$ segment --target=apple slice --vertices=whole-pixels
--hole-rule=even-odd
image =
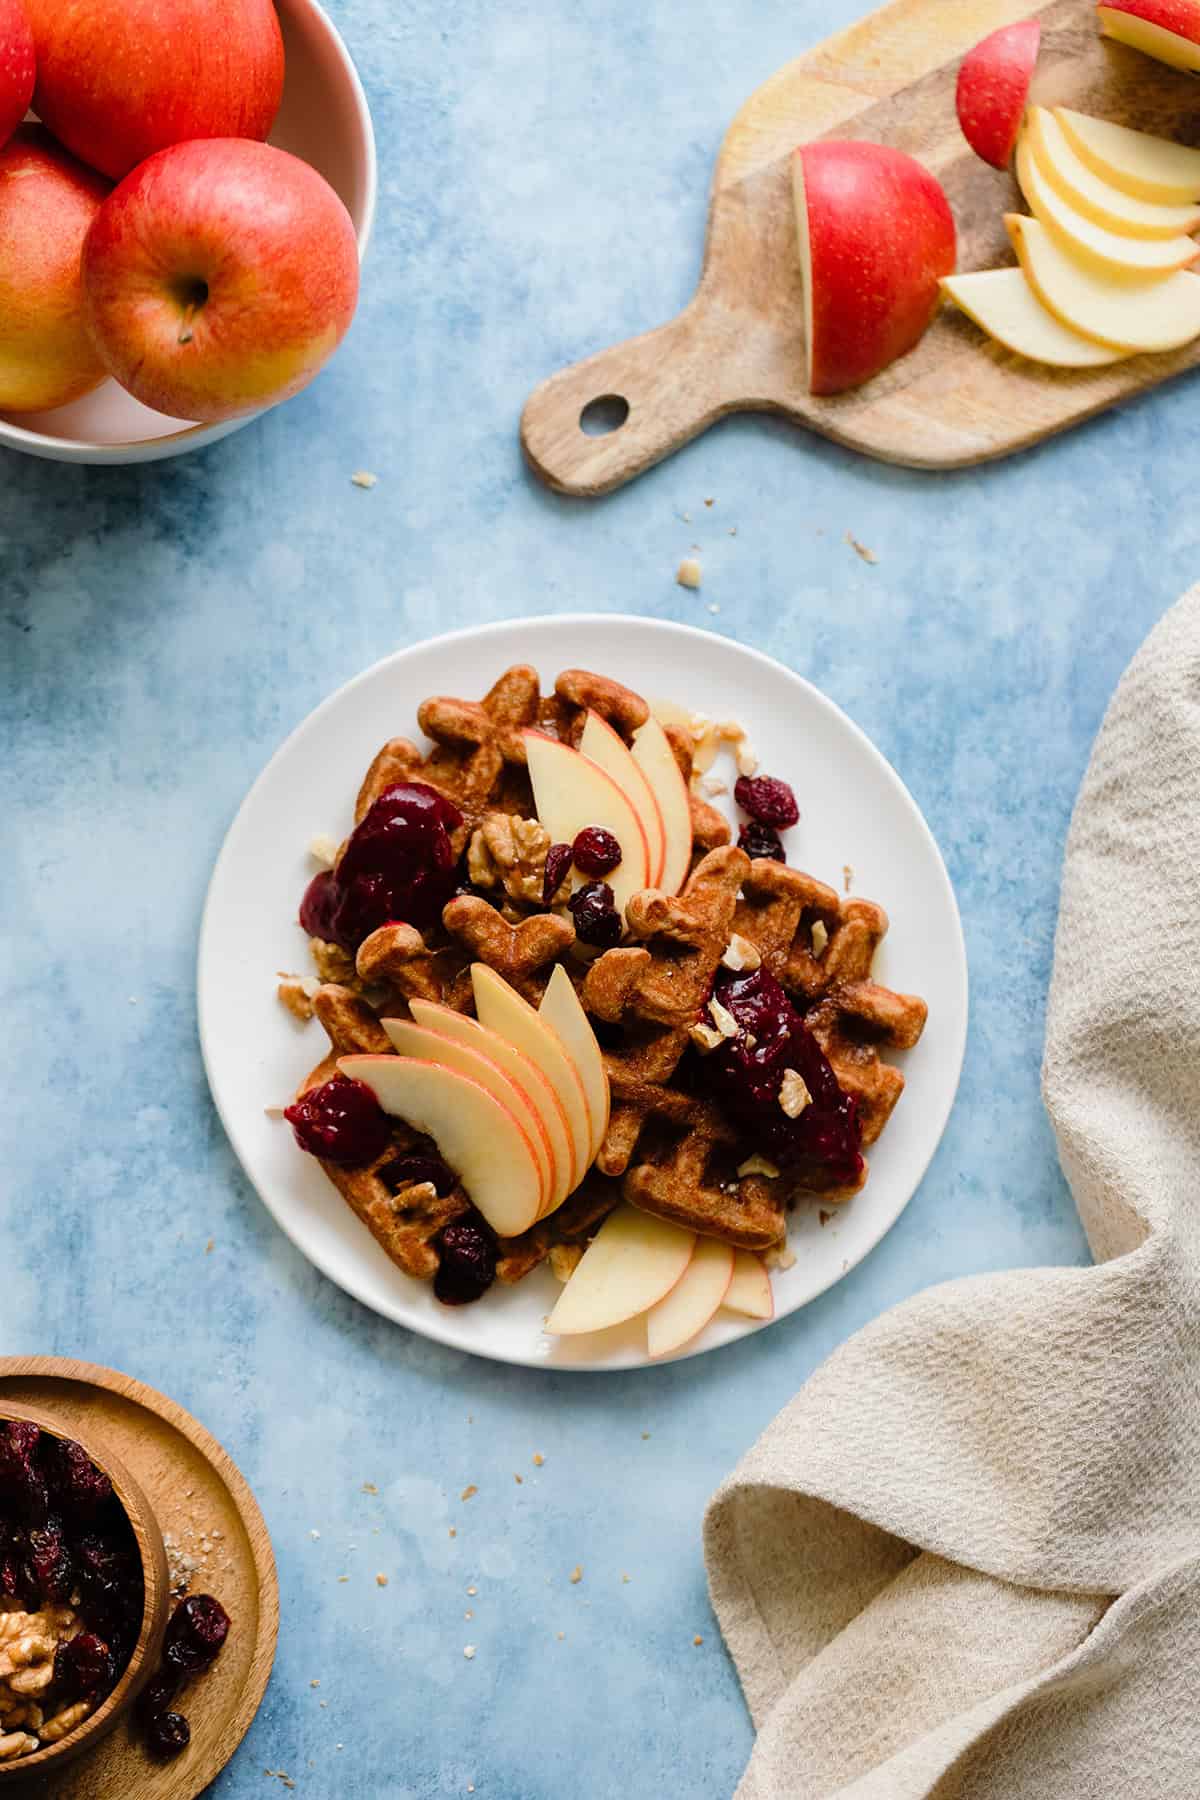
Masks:
[[[1174,349],[1200,335],[1200,277],[1184,271],[1142,282],[1114,279],[1084,265],[1061,248],[1040,221],[1009,213],[1004,218],[1023,270],[1037,298],[1067,326],[1110,347],[1132,352]]]
[[[1200,150],[1061,107],[1054,107],[1054,116],[1073,148],[1089,168],[1127,194],[1144,200],[1170,204],[1182,204],[1200,199]]]
[[[732,1279],[721,1303],[724,1309],[755,1319],[768,1320],[774,1317],[774,1300],[769,1274],[761,1259],[750,1251],[739,1249],[735,1251]]]
[[[647,1347],[652,1358],[670,1354],[694,1338],[715,1315],[727,1295],[734,1269],[733,1245],[713,1238],[699,1238],[684,1274],[667,1295],[647,1312]]]
[[[485,965],[476,962],[471,971],[477,1013],[480,1023],[513,1045],[538,1066],[554,1088],[566,1116],[572,1142],[572,1188],[577,1186],[590,1166],[593,1124],[581,1075],[554,1028],[496,972]]]
[[[435,1002],[413,996],[409,1003],[415,1022],[437,1035],[474,1049],[498,1065],[534,1102],[550,1145],[554,1167],[554,1180],[549,1201],[549,1211],[560,1205],[582,1177],[582,1169],[576,1173],[574,1165],[574,1146],[566,1114],[556,1091],[543,1070],[504,1037],[483,1027],[478,1021]]]
[[[870,142],[823,139],[801,146],[793,156],[794,197],[803,273],[808,384],[813,395],[830,395],[862,384],[917,344],[937,311],[940,279],[953,271],[956,257],[955,225],[946,196],[936,178],[905,152]]]
[[[1016,169],[1019,184],[1035,216],[1070,254],[1093,268],[1120,279],[1138,279],[1154,275],[1166,275],[1190,265],[1198,254],[1197,246],[1186,234],[1167,239],[1133,238],[1107,230],[1073,208],[1046,179],[1039,166],[1028,134],[1023,135],[1017,148]]]
[[[1077,153],[1051,110],[1034,105],[1027,114],[1026,127],[1040,171],[1064,199],[1077,210],[1107,230],[1138,238],[1163,239],[1194,232],[1200,225],[1200,204],[1169,204],[1136,198],[1094,172]]]
[[[601,1330],[634,1318],[662,1300],[682,1277],[696,1248],[696,1234],[624,1204],[607,1217],[564,1288],[544,1328],[549,1335],[575,1335]]]
[[[622,848],[622,862],[605,876],[621,916],[630,897],[649,886],[650,854],[646,833],[628,798],[609,774],[581,752],[536,730],[522,732],[538,820],[556,843],[572,843],[582,829],[597,825],[612,833]]]
[[[611,1102],[609,1081],[597,1039],[570,978],[561,964],[556,963],[540,1006],[539,1016],[557,1035],[579,1075],[586,1097],[591,1126],[588,1163],[593,1162],[608,1130]]]
[[[541,1173],[542,1196],[538,1211],[545,1214],[553,1194],[556,1175],[550,1144],[541,1116],[527,1090],[480,1050],[408,1020],[384,1018],[381,1022],[398,1054],[405,1057],[441,1064],[476,1082],[515,1115],[531,1142]]]
[[[665,837],[663,865],[656,885],[668,894],[675,894],[682,888],[691,867],[693,840],[690,796],[669,739],[660,721],[652,714],[634,734],[631,755],[654,793],[663,824]]]
[[[532,1141],[515,1115],[480,1084],[443,1065],[391,1055],[354,1055],[338,1059],[341,1072],[371,1088],[384,1111],[434,1138],[445,1161],[457,1174],[470,1199],[499,1237],[514,1237],[527,1230],[538,1218],[542,1195],[541,1176]]]
[[[596,713],[589,711],[579,745],[580,751],[605,770],[623,791],[637,814],[647,839],[650,866],[649,885],[660,887],[666,852],[666,836],[658,801],[642,769],[616,731]]]
[[[1004,268],[944,278],[943,292],[994,339],[1013,352],[1039,362],[1059,368],[1100,367],[1122,360],[1126,353],[1101,345],[1070,329],[1044,307],[1034,295],[1021,268]]]
[[[1110,0],[1110,4],[1100,4],[1097,9],[1102,34],[1136,49],[1165,64],[1189,72],[1200,70],[1200,7],[1192,0]]]
[[[1040,23],[1034,18],[998,28],[978,43],[964,58],[957,78],[956,107],[959,124],[970,147],[985,161],[997,168],[1006,169],[1016,141],[1040,45]]]

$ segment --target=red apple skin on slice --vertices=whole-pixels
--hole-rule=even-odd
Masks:
[[[766,1321],[774,1318],[774,1300],[769,1274],[760,1257],[745,1249],[738,1249],[735,1253],[732,1278],[722,1302],[723,1309],[758,1320]]]
[[[554,842],[572,843],[580,830],[595,825],[610,831],[622,849],[622,861],[603,878],[612,890],[615,904],[623,919],[628,898],[649,886],[650,850],[643,826],[628,797],[606,771],[576,749],[541,732],[528,729],[522,733],[538,819]]]
[[[573,1146],[573,1185],[578,1185],[589,1167],[593,1125],[583,1080],[557,1034],[535,1009],[491,968],[477,962],[471,970],[476,1009],[481,1024],[506,1039],[538,1065],[554,1087],[566,1115]]]
[[[682,888],[691,866],[693,842],[690,796],[669,739],[660,721],[652,715],[634,735],[632,755],[655,794],[665,833],[664,859],[657,885],[668,894],[675,894]]]
[[[730,1244],[711,1238],[698,1238],[690,1264],[675,1287],[647,1313],[647,1345],[650,1356],[655,1358],[671,1354],[693,1339],[714,1317],[726,1296],[734,1271],[734,1249]]]
[[[1193,0],[1110,0],[1109,4],[1098,5],[1097,12],[1102,34],[1137,49],[1168,66],[1192,72],[1200,70],[1200,6]]]
[[[804,280],[809,388],[814,395],[827,396],[859,386],[916,346],[940,304],[940,280],[954,271],[957,235],[948,201],[937,179],[909,155],[886,146],[860,141],[822,140],[800,147],[793,157],[793,176]]]
[[[1034,18],[999,28],[980,41],[963,59],[957,80],[956,103],[958,122],[969,145],[984,161],[1001,170],[1007,167],[1015,146],[1040,45],[1040,23]]]
[[[550,1202],[556,1173],[548,1137],[540,1115],[527,1090],[481,1050],[408,1020],[386,1017],[381,1022],[399,1055],[445,1065],[481,1085],[514,1114],[529,1138],[539,1165],[542,1182],[541,1213],[545,1213]]]
[[[579,745],[582,753],[598,763],[624,791],[639,818],[646,836],[649,854],[649,886],[660,887],[666,854],[666,836],[658,800],[643,770],[622,739],[600,715],[589,711]]]
[[[415,1021],[429,1030],[478,1050],[493,1060],[524,1087],[537,1106],[551,1147],[555,1170],[555,1182],[549,1205],[549,1211],[560,1205],[581,1178],[575,1174],[573,1141],[568,1121],[557,1093],[545,1073],[522,1052],[497,1033],[489,1031],[475,1019],[459,1013],[439,1003],[413,997],[409,1003]]]
[[[608,1131],[611,1106],[610,1085],[599,1044],[570,978],[561,964],[555,964],[539,1009],[539,1015],[557,1035],[579,1075],[586,1097],[591,1127],[589,1163],[594,1161]]]
[[[481,1086],[445,1066],[393,1055],[355,1055],[338,1059],[340,1072],[369,1086],[384,1111],[432,1137],[448,1165],[455,1171],[466,1193],[493,1230],[501,1237],[519,1236],[537,1220],[541,1201],[541,1176],[532,1143],[516,1117]]]
[[[572,1275],[545,1325],[548,1335],[578,1335],[608,1328],[636,1317],[664,1298],[682,1277],[692,1257],[696,1242],[695,1234],[626,1205],[621,1205],[606,1219]]]

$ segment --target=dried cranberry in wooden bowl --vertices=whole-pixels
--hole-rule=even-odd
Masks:
[[[80,1596],[78,1632],[56,1656],[52,1693],[58,1705],[107,1689],[106,1697],[89,1717],[55,1743],[0,1763],[0,1790],[43,1773],[48,1776],[91,1749],[129,1711],[160,1660],[170,1609],[170,1579],[163,1537],[145,1493],[125,1467],[101,1443],[64,1426],[50,1414],[0,1402],[0,1591],[35,1611],[39,1603],[53,1604],[60,1586]]]

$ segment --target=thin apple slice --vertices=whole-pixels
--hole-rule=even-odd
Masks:
[[[1068,327],[1109,346],[1129,352],[1160,351],[1176,348],[1200,335],[1200,277],[1183,271],[1153,280],[1136,282],[1111,279],[1082,264],[1060,247],[1040,221],[1009,213],[1004,219],[1022,267],[1037,298]]]
[[[591,1166],[608,1130],[611,1100],[609,1080],[595,1033],[568,974],[561,964],[555,964],[539,1009],[539,1015],[559,1037],[579,1076],[585,1093],[592,1128],[588,1160]]]
[[[743,1248],[735,1251],[732,1279],[721,1303],[724,1309],[758,1320],[768,1320],[774,1317],[774,1300],[769,1274],[760,1257]]]
[[[628,798],[608,773],[581,752],[536,730],[525,730],[523,736],[537,817],[555,843],[572,843],[579,832],[589,826],[599,826],[613,834],[622,849],[622,862],[604,877],[613,892],[614,902],[622,917],[629,898],[649,885],[650,853],[646,833]]]
[[[398,1054],[405,1057],[441,1064],[475,1081],[515,1115],[531,1141],[542,1177],[542,1196],[539,1211],[544,1214],[552,1198],[556,1174],[549,1139],[540,1114],[527,1090],[482,1051],[411,1021],[385,1017],[381,1022]]]
[[[583,1081],[558,1033],[532,1006],[491,968],[476,962],[471,971],[477,1013],[480,1023],[512,1044],[538,1066],[554,1088],[566,1116],[572,1142],[572,1189],[577,1186],[590,1166],[593,1125]]]
[[[1077,153],[1088,167],[1121,190],[1140,199],[1168,204],[1182,204],[1200,200],[1200,150],[1062,107],[1054,107],[1054,116]]]
[[[1134,238],[1109,231],[1073,208],[1057,191],[1042,173],[1028,134],[1023,134],[1017,148],[1016,169],[1019,185],[1034,214],[1066,251],[1091,267],[1119,279],[1141,279],[1149,276],[1170,274],[1193,263],[1199,251],[1190,237],[1181,234],[1169,239]]]
[[[1041,172],[1069,204],[1107,230],[1139,238],[1164,239],[1194,232],[1200,227],[1200,204],[1166,204],[1134,197],[1098,174],[1079,156],[1051,110],[1035,105],[1027,113],[1027,130]]]
[[[515,1115],[481,1085],[446,1066],[393,1055],[354,1055],[338,1059],[341,1072],[371,1088],[384,1111],[432,1137],[445,1161],[456,1172],[468,1196],[499,1237],[519,1236],[538,1219],[542,1195],[541,1175],[531,1139]]]
[[[634,1318],[660,1302],[682,1278],[696,1247],[695,1234],[627,1205],[620,1206],[606,1219],[564,1288],[544,1328],[551,1335],[576,1335],[601,1330]]]
[[[647,1346],[651,1358],[671,1354],[693,1338],[711,1321],[726,1297],[734,1270],[734,1249],[730,1244],[713,1238],[699,1238],[685,1272],[668,1294],[647,1312]]]
[[[1115,0],[1110,4],[1099,4],[1097,11],[1102,34],[1136,49],[1169,66],[1188,72],[1200,71],[1200,8],[1191,0]]]
[[[1001,345],[1015,353],[1050,366],[1065,368],[1100,367],[1122,360],[1126,353],[1101,345],[1068,328],[1042,305],[1033,293],[1021,268],[1004,268],[944,278],[942,286],[947,296]]]
[[[605,770],[623,791],[638,816],[647,839],[650,871],[648,886],[660,887],[666,852],[666,836],[658,801],[642,769],[616,731],[596,713],[589,711],[579,745],[580,751]]]
[[[524,1088],[537,1108],[552,1151],[554,1178],[548,1211],[560,1205],[582,1177],[583,1171],[575,1172],[573,1140],[567,1117],[555,1088],[539,1066],[504,1037],[488,1029],[478,1021],[435,1002],[413,997],[409,1003],[415,1022],[434,1033],[479,1051],[500,1067],[516,1083]]]
[[[665,832],[664,858],[661,872],[656,885],[668,894],[676,894],[684,884],[691,866],[693,843],[690,796],[669,739],[660,721],[652,714],[634,734],[631,754],[655,796]]]
[[[956,85],[956,110],[962,133],[975,153],[995,168],[1006,169],[1016,141],[1040,45],[1040,25],[1037,19],[1028,19],[998,28],[973,47],[961,62]]]

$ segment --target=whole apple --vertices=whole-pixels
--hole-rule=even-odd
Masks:
[[[33,96],[35,76],[35,58],[32,31],[22,0],[0,0],[0,146],[6,141],[25,116]]]
[[[80,273],[81,247],[110,184],[67,154],[39,127],[23,126],[0,149],[0,407],[11,412],[41,411],[65,404],[96,388],[106,372],[85,330]]]
[[[109,372],[147,406],[173,417],[209,423],[232,419],[290,397],[306,385],[333,353],[351,323],[357,302],[359,266],[354,228],[343,203],[315,169],[285,151],[243,139],[224,138],[179,144],[150,158],[114,189],[88,231],[82,258],[86,319],[93,343]]]
[[[149,155],[172,144],[194,138],[234,136],[265,140],[279,108],[284,80],[284,49],[273,0],[94,0],[24,0],[33,30],[37,62],[35,110],[54,135],[81,159],[118,180]]]

